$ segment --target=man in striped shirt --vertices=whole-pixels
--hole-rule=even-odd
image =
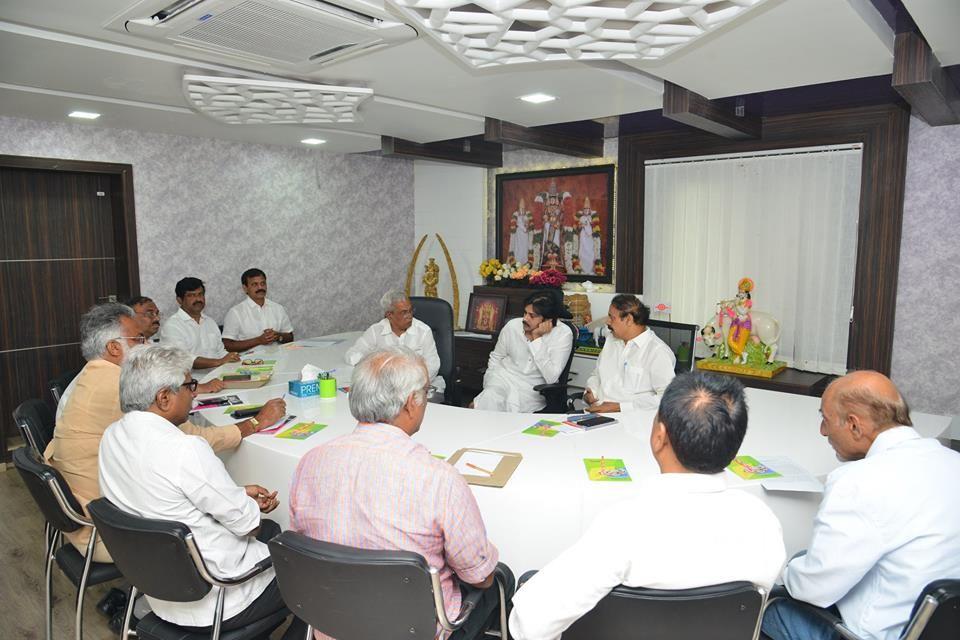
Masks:
[[[463,627],[450,636],[458,640],[479,637],[485,629],[487,619],[494,619],[500,595],[493,586],[495,569],[505,585],[507,601],[512,596],[514,579],[507,566],[498,563],[498,549],[489,541],[476,501],[465,480],[452,466],[432,456],[426,448],[411,438],[419,429],[425,413],[430,382],[424,360],[406,347],[396,346],[365,355],[354,370],[350,395],[351,414],[360,421],[355,431],[317,447],[303,457],[293,477],[290,496],[291,528],[313,538],[356,548],[411,551],[421,554],[429,565],[440,571],[445,610],[450,620],[458,616],[461,604],[461,584],[487,590],[482,601]]]

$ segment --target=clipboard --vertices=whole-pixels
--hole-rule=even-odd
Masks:
[[[495,487],[499,488],[504,487],[522,460],[522,454],[514,452],[508,452],[492,450],[471,448],[461,448],[451,455],[447,462],[455,467],[465,454],[473,452],[502,455],[501,460],[489,475],[478,470],[476,474],[461,473],[468,484],[482,486]]]
[[[223,384],[225,389],[253,389],[265,386],[270,380],[272,376],[264,374],[247,374],[226,373],[219,376]]]

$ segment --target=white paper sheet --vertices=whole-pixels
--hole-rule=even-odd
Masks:
[[[468,475],[486,477],[492,476],[498,466],[504,457],[502,454],[487,452],[467,450],[463,453],[454,466],[461,474]],[[480,469],[469,467],[468,464],[474,465]]]
[[[296,343],[305,347],[316,348],[326,348],[334,346],[343,341],[341,340],[304,340]]]
[[[823,493],[824,487],[822,483],[805,469],[787,456],[756,456],[758,461],[781,474],[781,477],[762,479],[761,484],[766,491],[781,491]]]

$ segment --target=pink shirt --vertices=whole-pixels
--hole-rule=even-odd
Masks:
[[[363,549],[402,550],[420,553],[431,567],[439,568],[446,612],[452,619],[459,613],[461,602],[460,590],[454,576],[467,583],[479,583],[492,572],[498,562],[498,550],[488,539],[476,501],[465,480],[452,466],[432,456],[426,448],[393,425],[360,423],[353,433],[335,439],[308,452],[301,460],[293,477],[289,502],[291,529],[317,539]]]

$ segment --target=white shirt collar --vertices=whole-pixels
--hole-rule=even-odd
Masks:
[[[386,335],[393,334],[393,331],[390,322],[388,318],[383,318],[378,324],[380,327],[380,331],[381,335]],[[403,333],[396,337],[401,338],[409,332],[410,332],[414,325],[412,322],[411,326]]]
[[[264,303],[262,307],[253,300],[249,295],[245,295],[244,305],[245,304],[256,310],[262,309],[266,309],[269,303],[269,300],[265,298]]]
[[[895,447],[909,440],[920,439],[921,435],[911,427],[905,426],[896,426],[879,433],[865,456],[868,457],[879,454]]]
[[[181,306],[176,313],[175,316],[182,320],[188,321],[199,325]],[[201,312],[201,322],[209,317],[205,313]]]

